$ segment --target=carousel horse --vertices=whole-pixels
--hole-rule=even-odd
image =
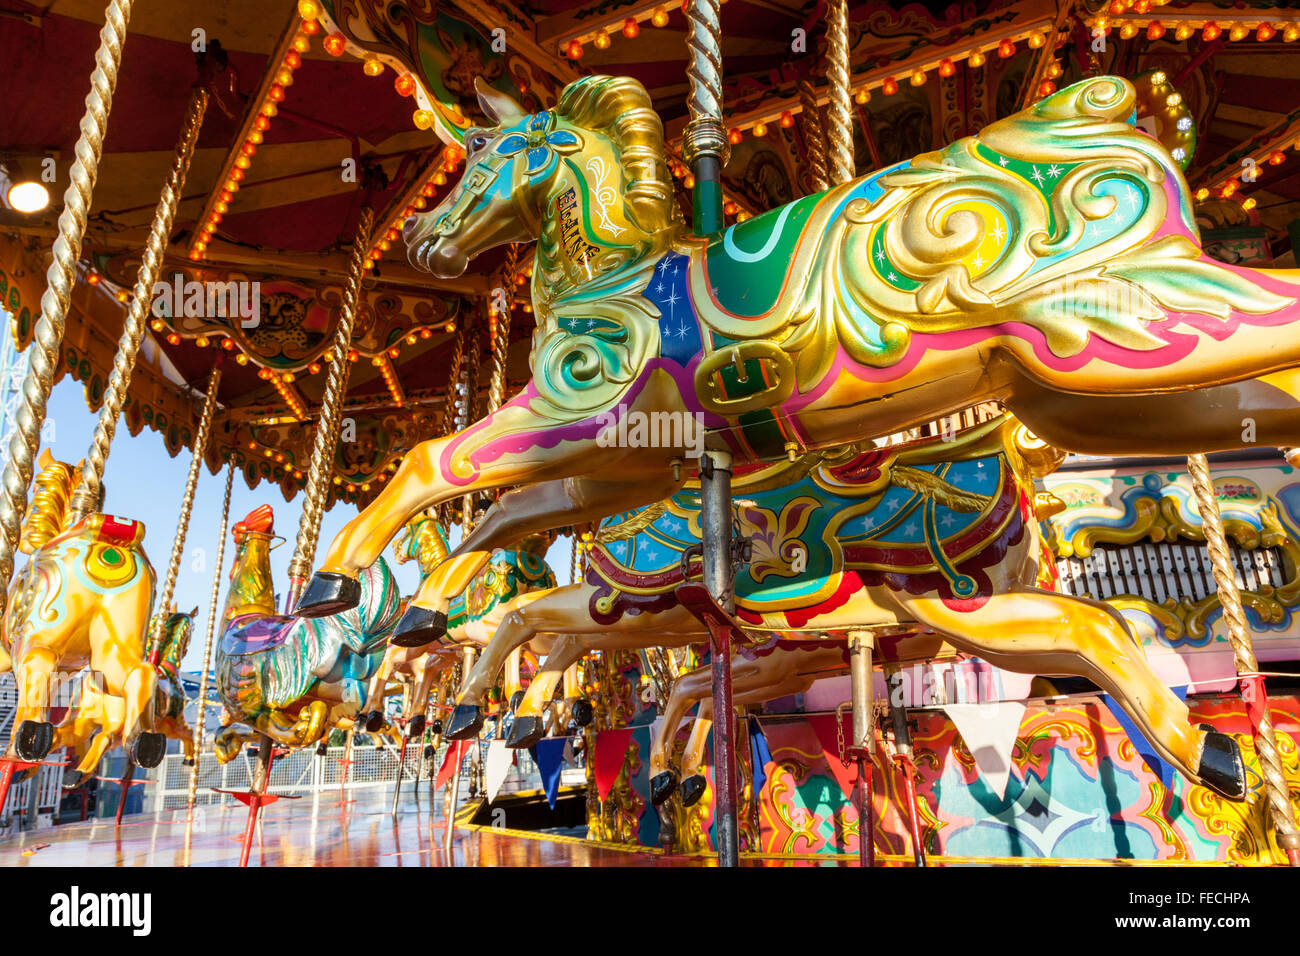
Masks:
[[[373,682],[364,710],[372,721],[378,718],[380,697],[388,679],[397,674],[409,679],[412,689],[406,696],[403,717],[408,723],[408,735],[415,736],[423,732],[423,705],[428,699],[434,678],[461,660],[460,648],[466,645],[487,646],[506,605],[521,594],[557,585],[553,573],[544,560],[552,539],[549,535],[530,535],[514,549],[496,551],[451,604],[447,635],[434,644],[417,647],[391,645]],[[423,580],[448,556],[448,544],[437,519],[423,512],[408,522],[394,544],[394,553],[398,564],[416,560]],[[507,664],[503,683],[505,700],[514,700],[522,685],[517,666]],[[549,637],[535,641],[535,652],[547,654],[552,642]]]
[[[263,504],[234,526],[233,535],[236,547],[216,661],[216,684],[228,718],[216,735],[215,748],[219,761],[228,762],[260,731],[281,744],[297,748],[314,744],[334,725],[347,726],[359,715],[370,678],[377,672],[400,608],[400,595],[386,563],[380,560],[362,574],[359,607],[329,617],[313,620],[277,614],[269,558],[273,533],[273,509]]]
[[[755,468],[735,477],[736,519],[753,550],[735,578],[736,616],[762,643],[772,631],[784,637],[810,636],[853,628],[880,629],[877,654],[883,661],[932,658],[943,643],[1012,672],[1083,676],[1111,694],[1164,758],[1191,780],[1233,800],[1244,798],[1245,778],[1237,743],[1222,733],[1189,725],[1187,706],[1158,679],[1122,616],[1108,604],[1039,588],[1055,572],[1037,523],[1061,507],[1059,500],[1033,489],[1034,476],[1051,472],[1062,453],[1036,440],[1007,415],[944,441],[932,439],[860,452],[853,449]],[[606,519],[589,553],[585,582],[517,598],[468,679],[445,728],[449,740],[473,734],[483,719],[476,703],[510,648],[545,633],[566,635],[518,709],[511,744],[525,745],[540,736],[541,710],[559,672],[576,658],[593,650],[675,647],[707,641],[707,628],[679,596],[679,587],[700,570],[700,506],[698,489],[689,489],[651,506]]]
[[[55,747],[76,745],[73,720],[56,729],[48,720],[52,679],[89,668],[94,680],[82,681],[83,688],[93,687],[96,723],[102,731],[86,750],[77,769],[91,773],[113,741],[121,741],[138,765],[148,768],[158,765],[165,753],[165,739],[153,730],[157,675],[146,653],[147,627],[156,578],[142,546],[145,530],[142,523],[94,512],[74,524],[68,504],[81,468],[55,461],[46,450],[41,456],[30,509],[23,523],[19,550],[32,556],[11,584],[0,643],[0,672],[14,670],[18,691],[12,748],[23,761],[40,761]]]
[[[1201,249],[1187,182],[1165,147],[1133,124],[1135,90],[1125,79],[1103,75],[1077,83],[946,147],[793,202],[704,238],[689,234],[675,206],[662,125],[643,86],[631,78],[584,76],[564,88],[554,108],[530,115],[506,95],[479,84],[480,104],[495,126],[466,131],[466,168],[455,190],[434,210],[406,220],[410,262],[443,278],[462,274],[471,258],[504,243],[538,240],[531,293],[535,320],[529,383],[516,397],[468,428],[413,448],[381,493],[336,536],[298,607],[312,617],[356,605],[359,576],[414,513],[467,493],[565,479],[535,505],[530,531],[561,527],[657,502],[677,489],[682,459],[701,450],[692,422],[703,422],[710,446],[744,461],[767,461],[889,434],[984,401],[999,401],[1048,442],[1071,451],[1098,454],[1178,454],[1300,442],[1300,274],[1219,264]],[[459,558],[474,561],[461,547],[408,606],[394,637],[421,644],[440,634]]]
[[[154,730],[182,743],[185,764],[191,764],[195,758],[194,733],[184,716],[186,700],[178,669],[188,649],[198,608],[196,606],[190,613],[171,612],[163,624],[162,637],[157,650],[156,685],[154,700]],[[103,701],[95,682],[83,680],[78,708],[70,708],[65,724],[71,722],[70,729],[62,725],[55,732],[62,745],[72,747],[77,766],[71,766],[65,771],[63,785],[66,789],[74,789],[89,781],[93,774],[93,767],[86,767],[83,762],[99,726]],[[154,624],[151,620],[148,633],[152,634]]]

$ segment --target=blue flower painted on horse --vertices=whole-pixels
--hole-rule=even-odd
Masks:
[[[498,144],[496,151],[501,156],[512,157],[525,150],[527,162],[526,172],[529,176],[549,175],[557,161],[557,152],[568,152],[579,148],[581,144],[577,136],[569,130],[555,130],[555,114],[550,111],[544,111],[529,117],[509,131]]]

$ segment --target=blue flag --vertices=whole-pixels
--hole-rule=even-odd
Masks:
[[[751,715],[748,719],[748,726],[750,737],[753,774],[753,786],[752,790],[754,799],[758,800],[766,781],[765,766],[772,758],[769,746],[758,719]]]
[[[530,750],[542,778],[546,798],[551,809],[555,807],[563,762],[564,749],[569,737],[548,737],[539,741]]]

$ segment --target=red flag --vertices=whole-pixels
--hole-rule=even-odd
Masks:
[[[852,796],[857,774],[853,758],[847,755],[847,745],[852,739],[852,731],[849,714],[840,718],[846,749],[846,758],[850,763],[842,762],[839,757],[839,738],[836,727],[837,716],[828,714],[810,715],[806,718],[816,734],[821,745],[829,768],[846,797]]]
[[[1251,674],[1240,678],[1240,689],[1242,699],[1246,706],[1248,716],[1254,734],[1258,734],[1261,721],[1266,714],[1267,706],[1267,693],[1265,688],[1263,675],[1257,674]]]
[[[633,732],[632,727],[597,732],[594,757],[594,775],[599,798],[604,801],[607,797],[624,765],[629,744]]]
[[[453,742],[449,745],[435,780],[434,788],[435,792],[443,786],[451,777],[462,759],[467,747],[472,741],[462,740]]]

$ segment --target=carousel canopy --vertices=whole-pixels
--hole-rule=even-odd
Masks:
[[[586,73],[630,74],[649,89],[666,127],[682,211],[689,217],[691,178],[680,162],[680,137],[687,118],[686,19],[679,5],[665,3],[477,0],[227,0],[221,3],[139,3],[130,21],[60,366],[83,383],[92,409],[101,399],[160,189],[165,180],[193,86],[203,84],[212,95],[170,239],[163,276],[169,291],[156,302],[126,411],[129,429],[154,428],[174,455],[193,440],[196,394],[218,354],[225,361],[209,468],[233,455],[250,485],[272,480],[290,497],[302,488],[361,209],[374,210],[344,409],[355,430],[332,461],[332,495],[362,504],[376,493],[406,449],[445,426],[454,340],[487,370],[488,308],[493,288],[524,289],[529,271],[527,249],[483,255],[460,280],[438,280],[409,266],[399,228],[409,213],[436,205],[459,180],[464,130],[482,118],[472,88],[479,77],[533,110],[551,106],[566,83]],[[1105,71],[1135,79],[1140,93],[1137,121],[1183,159],[1208,249],[1227,261],[1292,265],[1291,231],[1300,209],[1300,164],[1292,149],[1300,131],[1300,10],[1263,3],[977,1],[965,4],[863,2],[849,11],[857,166],[861,174],[936,148],[1083,76]],[[30,340],[104,11],[103,0],[0,1],[1,162],[10,185],[41,181],[51,200],[35,212],[8,200],[0,211],[0,280],[20,344]],[[825,104],[825,0],[729,0],[722,9],[724,104],[733,150],[723,178],[728,221],[746,218],[809,192],[807,96],[800,98],[801,80]],[[526,380],[531,318],[526,295],[518,296],[511,315],[507,394]],[[486,370],[471,389],[471,417],[481,412]]]

